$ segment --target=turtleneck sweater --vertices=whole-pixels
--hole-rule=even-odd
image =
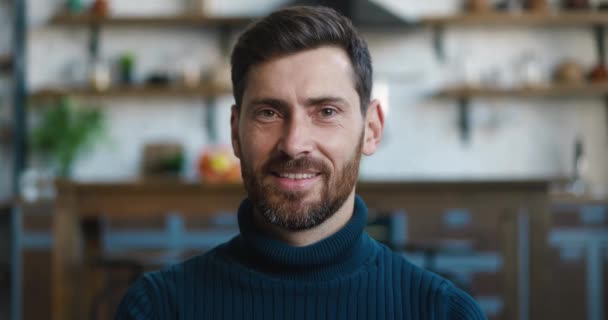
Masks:
[[[208,252],[162,270],[145,274],[132,285],[117,310],[115,320],[132,319],[327,319],[412,319],[469,320],[486,319],[479,307],[471,297],[447,280],[416,266],[368,236],[364,230],[367,220],[367,208],[360,198],[356,196],[353,215],[344,227],[332,235],[309,246],[293,247],[261,231],[253,222],[253,204],[247,199],[243,201],[238,211],[239,235]]]

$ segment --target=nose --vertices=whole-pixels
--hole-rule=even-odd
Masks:
[[[306,116],[293,114],[285,124],[279,146],[279,151],[294,159],[306,156],[311,153],[313,146],[312,131],[313,129],[309,120]]]

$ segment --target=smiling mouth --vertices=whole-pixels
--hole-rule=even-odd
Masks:
[[[282,178],[294,180],[300,180],[311,179],[316,177],[320,175],[320,173],[286,173],[272,172],[273,175],[277,177]]]

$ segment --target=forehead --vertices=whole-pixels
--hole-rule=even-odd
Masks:
[[[327,96],[336,96],[344,100],[353,108],[359,108],[358,94],[355,88],[354,74],[351,62],[344,50],[331,46],[324,46],[318,48],[302,51],[292,54],[277,57],[255,66],[250,69],[243,97],[243,105],[247,106],[248,102],[255,99],[263,99],[267,98],[280,99],[293,104],[312,98]]]

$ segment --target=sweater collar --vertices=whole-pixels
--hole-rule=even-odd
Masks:
[[[331,277],[351,271],[361,266],[363,262],[371,257],[374,252],[374,247],[371,240],[364,232],[367,220],[367,208],[364,202],[356,195],[353,215],[346,225],[332,235],[316,243],[302,247],[291,246],[262,232],[255,224],[253,220],[253,205],[250,200],[246,199],[242,202],[238,212],[238,221],[241,234],[236,240],[239,254],[249,266],[262,271],[283,275],[297,274],[299,279],[308,275],[317,278]]]

